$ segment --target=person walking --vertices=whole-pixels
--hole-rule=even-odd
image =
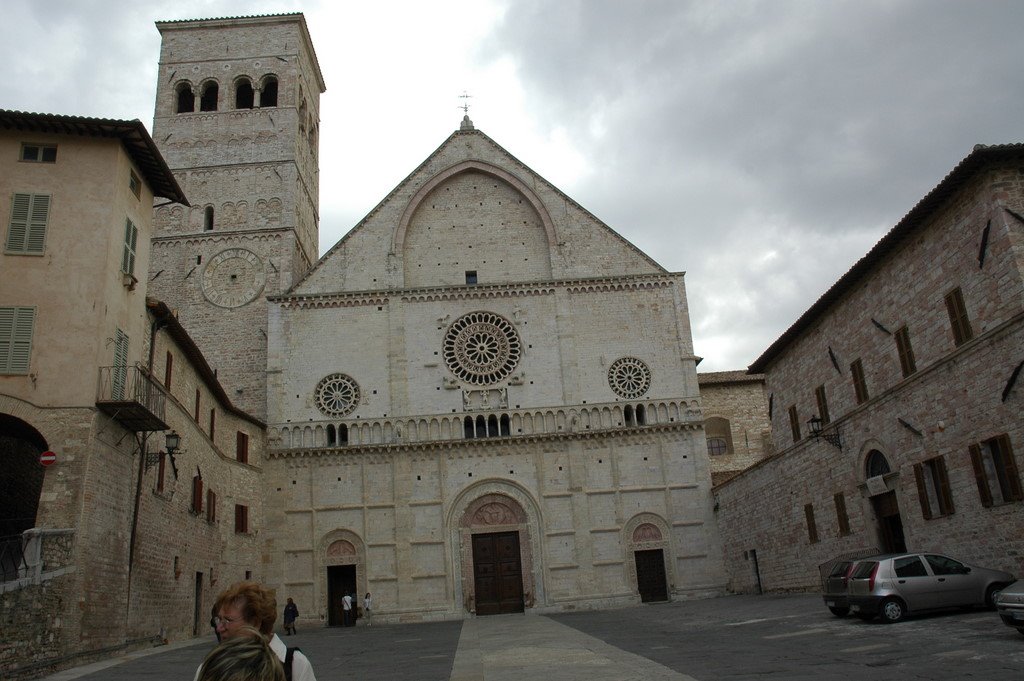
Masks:
[[[349,627],[354,625],[353,600],[351,594],[345,593],[342,599],[343,617],[343,627]]]
[[[299,613],[297,607],[292,598],[288,598],[287,603],[284,609],[284,626],[286,635],[293,635],[296,633],[295,622]]]
[[[371,611],[372,601],[370,592],[366,592],[363,601],[363,616],[366,622],[367,627],[372,625],[371,616]]]
[[[250,581],[243,581],[232,585],[218,596],[215,605],[217,614],[216,630],[223,642],[243,634],[243,628],[254,628],[265,638],[270,649],[284,666],[287,681],[317,681],[310,660],[296,648],[288,648],[273,630],[277,615],[277,606],[274,591],[261,584]],[[203,670],[202,664],[196,672],[197,681]]]

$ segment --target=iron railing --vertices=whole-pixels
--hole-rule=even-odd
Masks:
[[[140,365],[130,366],[120,365],[118,366],[100,367],[98,389],[96,404],[103,411],[123,424],[127,428],[135,432],[165,430],[169,428],[165,421],[166,395],[162,387],[154,380],[146,369]]]

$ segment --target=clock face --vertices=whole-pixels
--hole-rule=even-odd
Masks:
[[[244,248],[231,248],[216,254],[205,267],[202,277],[202,288],[205,296],[212,303],[221,307],[234,308],[247,304],[262,292],[266,281],[266,275],[262,260],[254,253]]]

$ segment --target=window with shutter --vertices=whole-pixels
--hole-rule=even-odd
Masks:
[[[902,374],[904,378],[908,377],[916,372],[916,363],[909,336],[908,328],[904,326],[895,333],[895,338]]]
[[[834,500],[837,516],[838,527],[840,536],[845,536],[850,534],[850,527],[849,518],[846,507],[844,494],[840,492],[834,495]]]
[[[939,456],[914,465],[914,472],[923,519],[929,519],[953,514],[954,509],[948,475],[943,456]]]
[[[249,438],[247,434],[240,431],[238,431],[236,441],[236,459],[242,463],[248,463]]]
[[[5,247],[5,252],[9,254],[43,254],[51,199],[50,195],[17,193],[12,196],[11,214]]]
[[[111,395],[114,400],[123,400],[125,396],[125,387],[127,376],[127,371],[129,340],[128,336],[121,330],[117,328],[115,337],[114,360],[114,365],[112,368],[112,391]]]
[[[36,307],[0,307],[0,374],[29,374],[31,349]]]
[[[193,477],[192,494],[192,512],[198,515],[202,513],[203,507],[203,483],[202,478],[198,475]]]
[[[962,290],[958,287],[945,295],[945,302],[949,317],[955,345],[959,346],[973,338],[973,332],[967,312]]]
[[[235,532],[241,534],[248,533],[249,530],[248,525],[248,507],[243,505],[235,505]]]
[[[1019,473],[1008,435],[1004,434],[971,446],[969,450],[982,505],[986,507],[1024,500]]]
[[[825,390],[825,386],[821,385],[815,389],[815,396],[818,409],[818,415],[823,425],[830,423],[830,416],[827,401],[827,396]]]
[[[862,361],[859,358],[850,365],[852,379],[855,390],[855,396],[857,404],[861,404],[869,399],[869,395],[866,383]]]
[[[125,239],[121,270],[124,274],[134,275],[134,271],[136,255],[136,250],[138,235],[138,230],[131,220],[127,218],[125,228]]]
[[[789,407],[788,412],[792,435],[794,444],[800,441],[801,437],[800,423],[796,406],[794,405]]]
[[[814,513],[813,504],[806,504],[804,508],[808,534],[809,542],[813,544],[818,542],[819,540]]]

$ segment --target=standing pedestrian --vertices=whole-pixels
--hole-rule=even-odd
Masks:
[[[284,626],[286,635],[292,634],[296,634],[295,621],[299,613],[297,607],[292,598],[288,597],[286,605],[284,609]]]
[[[268,640],[267,645],[286,668],[286,677],[292,681],[317,681],[309,660],[298,648],[289,648],[273,631],[277,615],[277,606],[274,591],[259,583],[244,580],[233,585],[219,595],[215,605],[217,613],[216,628],[221,640],[225,641],[243,634],[242,630],[248,627],[255,629]],[[201,665],[196,674],[198,680],[203,669]]]
[[[343,615],[343,627],[349,627],[354,625],[353,608],[353,600],[350,594],[345,593],[342,599]]]
[[[371,615],[371,611],[372,601],[370,592],[366,592],[363,601],[363,615],[365,619],[367,626],[372,626]]]

